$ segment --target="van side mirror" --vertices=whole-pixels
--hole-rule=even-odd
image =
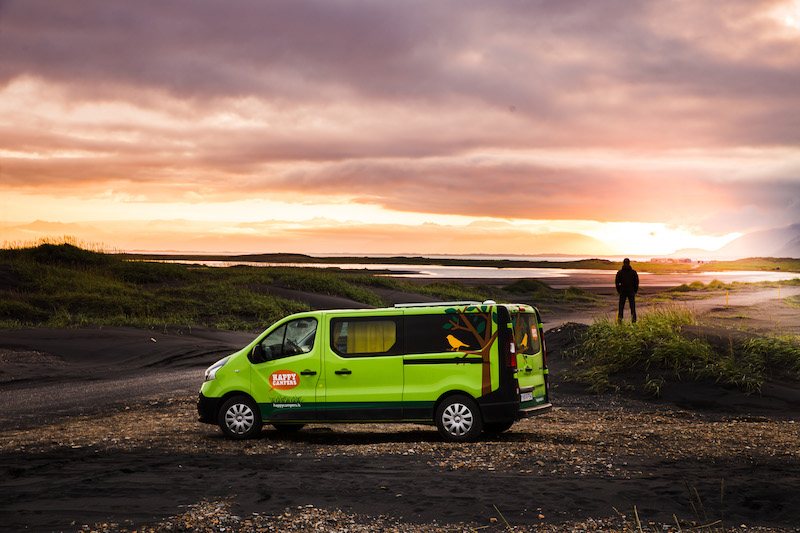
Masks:
[[[256,364],[265,362],[269,360],[269,356],[267,352],[264,348],[260,342],[254,346],[249,358],[252,363]]]

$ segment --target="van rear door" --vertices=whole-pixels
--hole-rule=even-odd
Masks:
[[[537,310],[528,306],[521,306],[511,312],[511,321],[516,349],[517,365],[517,378],[520,390],[520,409],[523,410],[539,406],[548,402],[547,385],[547,372],[541,322]]]

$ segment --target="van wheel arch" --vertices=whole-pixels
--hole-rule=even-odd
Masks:
[[[217,411],[216,416],[218,417],[220,413],[220,407],[233,397],[239,396],[243,396],[248,398],[252,401],[257,404],[253,398],[247,393],[243,391],[238,390],[234,390],[226,393],[219,398],[217,402]],[[220,421],[216,418],[213,423],[217,423]]]
[[[436,401],[435,404],[434,409],[438,409],[439,405],[444,401],[453,396],[459,395],[460,396],[464,396],[469,398],[477,403],[477,399],[471,394],[467,392],[460,390],[452,390],[442,394]]]

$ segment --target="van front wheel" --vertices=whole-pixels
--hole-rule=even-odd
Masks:
[[[457,395],[446,398],[439,406],[436,412],[435,422],[440,434],[445,440],[459,442],[471,442],[477,440],[481,432],[483,424],[477,404],[469,396]]]
[[[254,401],[245,396],[236,396],[226,401],[222,406],[219,416],[219,425],[222,431],[227,437],[235,439],[245,439],[254,437],[260,433],[262,426],[262,422],[258,408]]]

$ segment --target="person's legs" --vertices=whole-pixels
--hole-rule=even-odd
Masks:
[[[618,322],[622,322],[623,318],[625,301],[627,297],[625,294],[620,294],[619,297],[619,301],[618,316],[617,320]]]
[[[630,294],[628,297],[629,301],[632,319],[632,323],[636,323],[637,319],[636,309],[635,304],[635,294]]]

